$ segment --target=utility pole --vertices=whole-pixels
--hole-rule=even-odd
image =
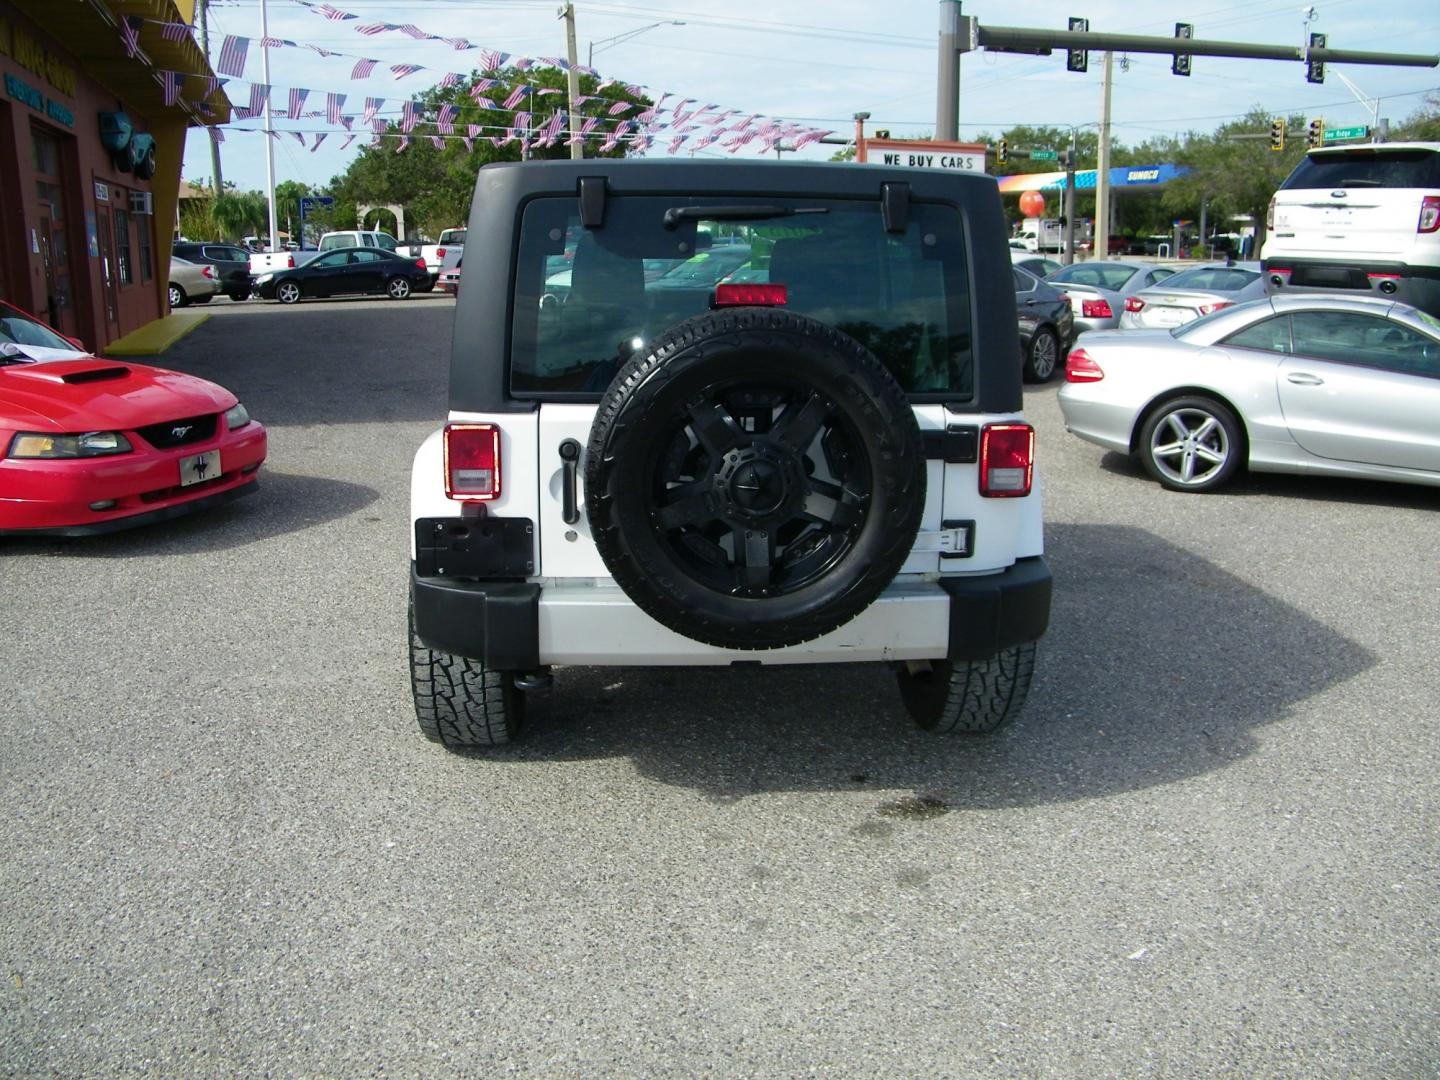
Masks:
[[[960,39],[962,23],[961,0],[939,0],[939,38],[936,139],[943,141],[958,141],[958,126],[960,79]]]
[[[220,148],[213,128],[207,127],[207,137],[209,138],[212,163],[213,191],[218,197],[223,191],[223,179],[221,168]],[[209,0],[198,0],[196,13],[201,46],[208,66],[210,58],[208,43],[207,8]]]
[[[1105,50],[1103,59],[1102,80],[1102,100],[1095,185],[1096,211],[1092,242],[1092,257],[1103,258],[1108,255],[1108,238],[1111,230],[1109,196],[1111,102],[1113,73],[1113,51]]]
[[[1065,221],[1065,248],[1061,262],[1067,266],[1073,264],[1075,247],[1075,210],[1076,168],[1078,153],[1077,129],[1072,128],[1071,141],[1066,157],[1066,184],[1064,193],[1063,210]]]
[[[569,69],[567,73],[568,124],[571,135],[570,144],[570,155],[573,160],[583,159],[583,144],[575,138],[579,130],[578,119],[576,113],[576,101],[579,95],[579,75],[576,69],[578,63],[574,3],[567,2],[558,15],[566,21],[567,54]]]
[[[265,43],[268,38],[268,14],[265,0],[260,1],[262,43],[262,80],[267,88],[265,97],[264,122],[267,168],[267,189],[270,248],[271,252],[279,250],[274,164],[274,141],[271,102],[271,82],[268,47]]]

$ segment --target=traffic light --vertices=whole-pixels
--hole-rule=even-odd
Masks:
[[[875,133],[875,138],[881,140],[889,140],[891,136],[891,131],[888,129],[877,129]]]
[[[1088,51],[1084,49],[1070,48],[1067,51],[1067,71],[1085,73],[1088,69]],[[1089,32],[1088,18],[1070,17],[1068,21],[1068,29],[1072,32]]]
[[[1323,118],[1315,118],[1309,121],[1307,139],[1307,147],[1314,148],[1323,146],[1324,139],[1323,135],[1324,131],[1324,123]]]
[[[1172,74],[1189,77],[1192,72],[1192,58],[1190,54],[1177,53],[1172,56]],[[1175,27],[1175,38],[1183,40],[1189,40],[1193,38],[1193,24],[1181,23],[1176,22]]]
[[[1307,63],[1306,78],[1309,83],[1324,83],[1325,65],[1323,61],[1309,59],[1307,51]],[[1310,33],[1309,38],[1309,48],[1326,48],[1327,36],[1322,33]]]
[[[1283,151],[1285,145],[1286,121],[1282,116],[1272,119],[1270,130],[1270,150],[1278,152]]]
[[[998,165],[1004,165],[1008,163],[1008,140],[1002,137],[998,140],[996,152],[996,160]]]

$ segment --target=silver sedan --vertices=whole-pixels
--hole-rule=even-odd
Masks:
[[[1259,263],[1221,264],[1190,267],[1155,285],[1127,297],[1119,325],[1120,329],[1174,328],[1223,308],[1265,295],[1265,283]]]
[[[1046,276],[1045,280],[1069,295],[1078,331],[1113,329],[1119,325],[1127,297],[1175,275],[1176,269],[1149,263],[1094,260],[1089,262],[1072,264]]]
[[[1070,354],[1058,398],[1067,429],[1084,440],[1137,457],[1148,473],[1168,489],[1197,492],[1218,489],[1240,470],[1359,477],[1440,486],[1440,320],[1405,305],[1386,300],[1306,294],[1263,299],[1224,309],[1172,331],[1104,331],[1087,334]]]

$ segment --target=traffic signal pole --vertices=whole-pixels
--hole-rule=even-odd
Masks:
[[[962,43],[959,39],[962,20],[960,0],[941,0],[939,7],[939,40],[936,127],[936,139],[942,141],[958,141],[958,127],[960,80],[960,62]]]
[[[1110,232],[1109,182],[1111,109],[1113,74],[1113,52],[1109,50],[1104,52],[1102,72],[1102,99],[1098,146],[1095,190],[1096,208],[1092,241],[1092,257],[1102,259],[1108,256],[1108,239]]]

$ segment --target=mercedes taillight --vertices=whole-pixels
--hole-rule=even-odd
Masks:
[[[1078,347],[1071,350],[1067,358],[1065,376],[1067,382],[1096,382],[1104,379],[1104,372],[1083,347]]]
[[[491,424],[450,423],[444,428],[444,459],[446,494],[451,499],[470,501],[488,501],[498,498],[501,492],[501,435],[499,426]]]
[[[981,431],[979,491],[983,497],[1021,497],[1030,494],[1033,477],[1034,429],[1026,423],[985,424]]]

